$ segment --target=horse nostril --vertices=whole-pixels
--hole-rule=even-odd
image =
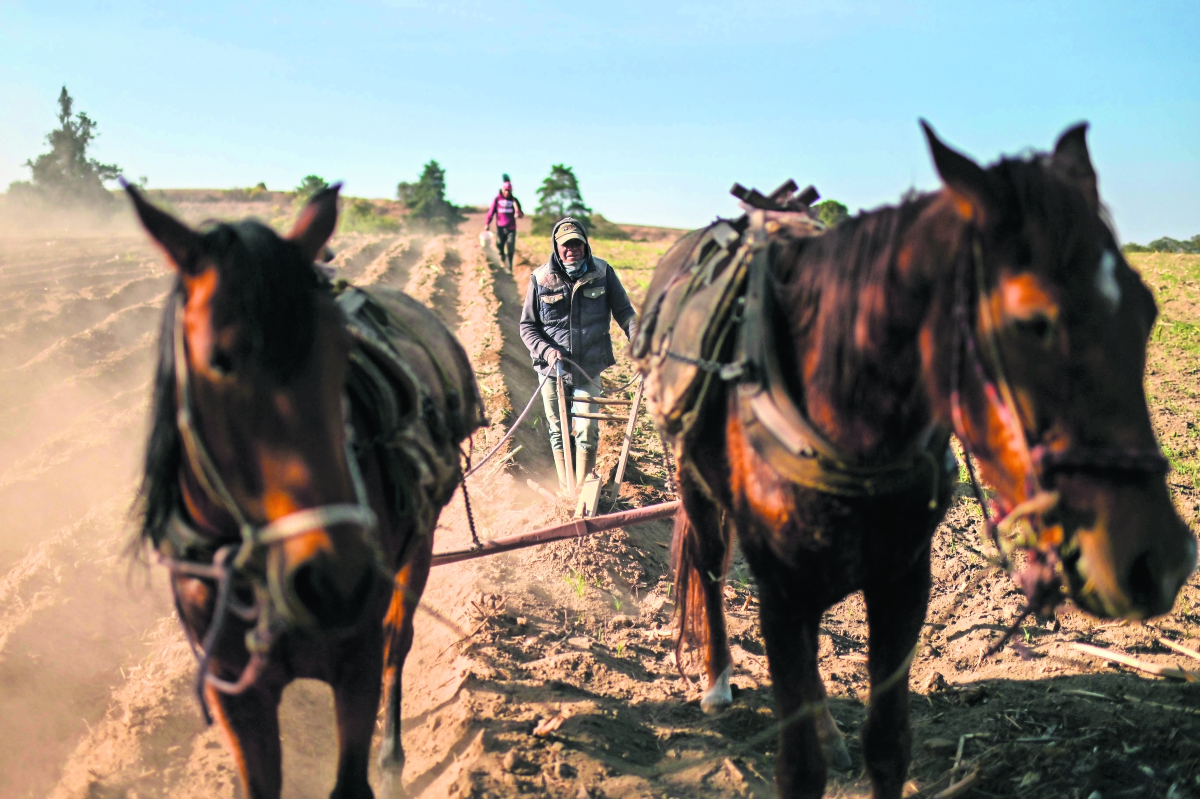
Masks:
[[[329,585],[322,575],[322,570],[318,569],[313,563],[304,563],[296,568],[293,572],[291,580],[291,589],[293,595],[301,607],[318,620],[322,618],[326,603],[325,598],[328,594]]]
[[[1148,609],[1152,613],[1156,613],[1162,597],[1159,582],[1155,577],[1150,563],[1151,559],[1149,552],[1144,552],[1135,559],[1128,573],[1127,584],[1132,603],[1135,608]]]
[[[320,628],[331,629],[352,625],[360,618],[376,585],[374,572],[367,570],[348,592],[335,580],[328,563],[318,559],[295,567],[290,580],[292,597],[299,606],[307,612]]]

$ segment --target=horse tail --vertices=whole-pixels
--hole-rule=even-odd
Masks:
[[[675,520],[671,549],[671,560],[675,575],[674,589],[676,600],[676,615],[679,627],[675,650],[677,668],[686,678],[684,652],[690,647],[692,652],[707,651],[711,636],[709,591],[723,591],[724,578],[733,550],[724,524],[704,525],[707,529],[697,528],[682,507]],[[719,518],[714,508],[714,521]],[[716,536],[710,533],[715,528]]]

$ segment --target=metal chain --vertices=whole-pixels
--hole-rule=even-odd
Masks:
[[[482,544],[478,536],[466,482],[466,475],[471,469],[471,457],[470,452],[463,454],[460,447],[460,453],[466,461],[466,470],[460,467],[459,474],[464,501],[464,505],[474,549],[478,549],[482,548]],[[473,439],[471,439],[470,447],[473,451]]]
[[[712,373],[719,373],[727,365],[716,361],[694,358],[676,352],[672,350],[667,350],[666,355],[670,358],[699,368],[704,371]]]
[[[656,430],[667,466],[668,484],[668,489],[677,497],[681,498],[678,483],[676,477],[674,460],[671,449],[668,446],[661,432],[656,425]]]

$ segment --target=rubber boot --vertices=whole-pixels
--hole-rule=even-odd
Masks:
[[[557,473],[559,492],[565,494],[567,490],[565,464],[564,455],[562,450],[556,450],[552,449],[552,453]]]
[[[576,458],[576,485],[580,486],[596,466],[597,456],[597,450],[584,450],[576,448],[575,452]]]

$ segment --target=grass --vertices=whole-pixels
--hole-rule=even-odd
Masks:
[[[598,240],[593,243],[593,251],[596,256],[605,260],[616,269],[635,306],[639,304],[655,267],[658,261],[670,247],[672,242],[650,242],[603,240]],[[522,236],[523,245],[535,252],[549,254],[551,249],[549,236]]]
[[[578,598],[582,598],[586,590],[587,584],[585,575],[572,568],[569,575],[563,577],[564,581],[569,585]]]
[[[1197,438],[1200,434],[1200,417],[1196,409],[1196,375],[1200,374],[1200,324],[1196,321],[1200,313],[1200,256],[1159,253],[1128,254],[1129,262],[1155,294],[1160,312],[1148,348],[1146,390],[1157,432],[1177,482],[1182,482],[1194,490],[1200,489],[1200,455],[1197,448]]]

